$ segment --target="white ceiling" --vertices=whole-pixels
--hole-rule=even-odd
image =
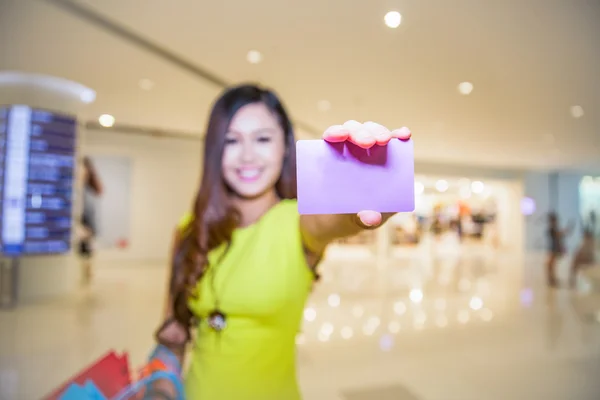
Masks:
[[[320,130],[348,119],[373,120],[392,127],[409,126],[415,134],[417,159],[428,161],[521,168],[562,166],[600,169],[600,2],[596,0],[326,0],[225,0],[212,2],[193,0],[80,0],[76,2],[227,81],[260,81],[278,90],[294,117]],[[220,88],[141,48],[52,4],[50,0],[0,0],[0,68],[52,74],[82,82],[98,91],[98,99],[85,113],[90,120],[102,113],[112,113],[120,123],[197,133],[203,130],[208,109]],[[383,15],[392,8],[403,13],[403,23],[396,31],[383,26]],[[264,56],[263,62],[254,66],[244,60],[249,49],[259,50]],[[462,81],[474,82],[473,94],[461,97],[455,88]],[[569,107],[581,104],[586,114],[580,119],[571,118]],[[137,86],[142,77],[156,82],[153,89],[145,92]],[[330,101],[333,109],[325,113],[318,110],[317,103],[323,99]]]

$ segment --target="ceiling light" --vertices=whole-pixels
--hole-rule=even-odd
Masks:
[[[146,78],[143,79],[141,79],[138,84],[141,89],[149,91],[150,90],[154,87],[155,83],[151,80]]]
[[[584,111],[582,107],[578,105],[575,105],[570,107],[570,112],[573,118],[579,118],[582,117],[584,115]]]
[[[396,11],[390,11],[385,15],[384,20],[386,25],[390,28],[396,28],[400,26],[402,18],[400,13]]]
[[[470,95],[473,90],[473,84],[469,82],[463,82],[458,85],[458,89],[461,94],[466,95]]]
[[[475,181],[471,183],[471,189],[473,193],[479,194],[483,192],[485,188],[485,186],[483,182],[479,181]]]
[[[252,64],[257,64],[261,62],[263,57],[262,58],[262,54],[258,51],[254,50],[252,50],[248,52],[247,57],[247,61]]]
[[[115,122],[115,120],[114,116],[107,114],[102,114],[98,119],[100,125],[108,128],[113,126]]]
[[[329,101],[325,100],[320,100],[317,104],[317,108],[322,112],[326,112],[330,110],[331,108],[331,104]]]
[[[435,185],[435,188],[440,192],[444,192],[448,190],[449,186],[448,182],[444,180],[438,180]]]
[[[423,183],[419,182],[415,182],[414,185],[415,194],[420,195],[423,193],[425,188]]]

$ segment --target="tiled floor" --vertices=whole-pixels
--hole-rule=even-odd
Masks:
[[[324,279],[317,287],[306,308],[304,330],[298,338],[300,379],[306,400],[506,400],[596,400],[600,397],[600,325],[589,313],[600,308],[600,302],[594,293],[585,294],[585,284],[577,292],[565,288],[549,290],[543,286],[542,259],[494,250],[475,244],[459,245],[450,239],[439,243],[425,242],[420,248],[398,250],[383,264],[363,257],[361,261],[327,261],[323,266]],[[94,284],[71,298],[44,304],[26,305],[13,312],[0,312],[0,400],[37,399],[76,370],[112,348],[129,352],[134,365],[141,363],[152,344],[151,334],[158,321],[164,288],[165,268],[158,265],[99,265]]]

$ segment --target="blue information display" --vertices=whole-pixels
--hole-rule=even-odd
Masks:
[[[72,194],[74,182],[76,139],[76,118],[22,105],[14,105],[7,107],[0,107],[0,253],[10,257],[35,254],[53,254],[69,252],[71,245],[72,213]]]

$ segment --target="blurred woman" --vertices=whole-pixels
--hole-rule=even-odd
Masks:
[[[570,283],[571,287],[575,286],[577,280],[577,276],[582,267],[591,266],[595,263],[595,243],[596,221],[596,215],[594,211],[592,211],[589,216],[588,221],[583,221],[583,239],[581,244],[572,261],[570,273]]]
[[[90,282],[92,275],[92,266],[91,259],[93,255],[93,239],[95,238],[97,231],[96,208],[97,198],[103,194],[103,186],[96,170],[90,158],[86,156],[83,158],[82,167],[83,195],[83,208],[81,218],[82,233],[80,238],[79,247],[79,253],[83,260],[84,276],[84,282]]]
[[[555,212],[550,212],[548,215],[548,228],[547,232],[548,242],[548,257],[546,266],[547,268],[547,281],[549,286],[554,287],[558,287],[558,281],[556,277],[556,263],[564,254],[566,250],[564,242],[565,238],[570,232],[571,228],[561,230],[559,225],[558,216]]]
[[[184,346],[190,337],[190,328],[196,328],[197,334],[185,383],[187,400],[299,400],[300,396],[295,369],[295,337],[300,328],[305,303],[313,282],[317,265],[327,245],[334,240],[376,227],[391,216],[372,211],[362,211],[355,215],[299,215],[297,211],[295,141],[292,124],[281,102],[273,92],[251,85],[244,85],[227,90],[214,104],[206,129],[203,176],[193,210],[180,224],[180,236],[170,287],[169,317],[156,334],[159,342],[179,351],[182,359]],[[380,124],[349,122],[331,127],[322,136],[329,142],[351,142],[361,147],[384,146],[391,140],[408,139],[411,133],[405,128],[391,132]]]

